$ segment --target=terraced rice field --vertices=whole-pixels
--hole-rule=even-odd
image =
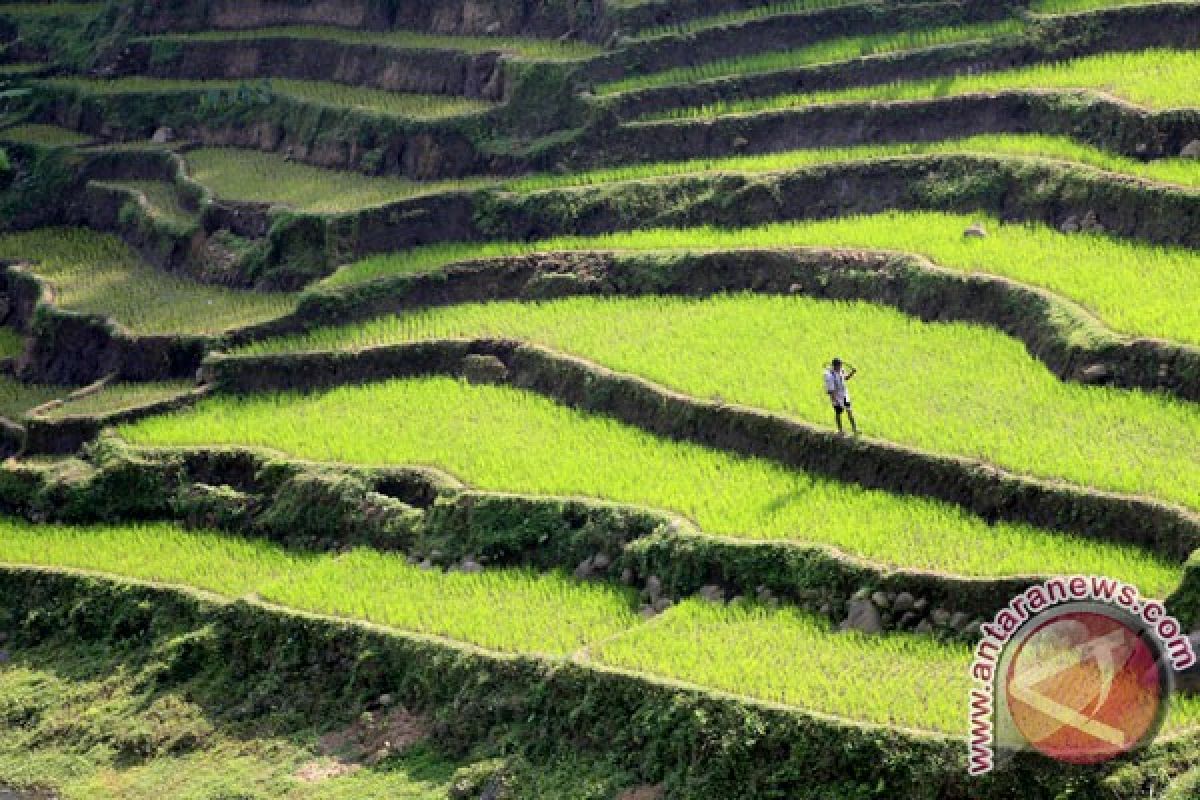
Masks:
[[[768,797],[1190,797],[1195,793],[1200,694],[1173,697],[1164,733],[1192,735],[1112,764],[1066,770],[1045,759],[1002,760],[995,785],[965,778],[973,639],[984,619],[1034,576],[1100,574],[1128,581],[1195,628],[1198,571],[1161,531],[1133,524],[1129,543],[1062,532],[1159,502],[1184,538],[1200,510],[1200,404],[1182,400],[1187,360],[1162,361],[1171,346],[1200,348],[1200,259],[1187,224],[1200,182],[1200,159],[1118,156],[1192,152],[1200,73],[1191,2],[1155,10],[1147,0],[1033,0],[1010,11],[975,1],[939,6],[847,0],[561,3],[367,4],[285,3],[152,4],[135,15],[104,3],[0,3],[0,74],[47,90],[0,99],[9,168],[0,177],[0,258],[29,262],[50,292],[34,323],[0,329],[0,357],[30,382],[0,375],[1,458],[29,450],[0,469],[4,507],[33,521],[0,515],[0,594],[21,611],[0,614],[0,797],[11,787],[58,797],[505,798],[509,800],[757,800]],[[649,286],[672,254],[843,248],[915,256],[954,276],[991,276],[1037,291],[1050,302],[1030,312],[1102,362],[1110,344],[1120,390],[1061,379],[1026,349],[1023,308],[1004,308],[1004,326],[924,321],[886,305],[764,293],[484,301],[437,307],[439,271],[481,259],[542,253],[616,253],[634,285]],[[818,437],[833,464],[812,473],[737,452],[778,452],[754,424],[707,431],[705,415],[639,427],[551,399],[575,390],[531,392],[518,350],[511,386],[432,376],[348,383],[375,346],[499,337],[586,360],[692,398],[789,418],[823,434],[835,426],[820,374],[835,354],[860,368],[849,387],[864,439]],[[826,209],[912,207],[944,165],[999,175],[998,162],[1012,162],[995,185],[954,187],[933,211],[902,211],[720,228],[741,198],[828,178]],[[477,85],[502,58],[504,100],[384,91],[350,84],[357,52],[325,42],[450,59]],[[1057,95],[981,126],[1029,132],[887,145],[942,111],[916,102],[882,112],[870,105],[1004,92]],[[224,357],[264,356],[301,391],[202,391],[185,406],[122,424],[89,444],[97,416],[182,397],[223,370],[205,365],[193,336]],[[862,86],[866,58],[978,43],[1012,43],[1013,67]],[[278,41],[289,39],[283,73],[336,80],[181,80],[225,41],[274,71]],[[328,748],[334,703],[355,726],[401,711],[420,742],[407,751],[374,740],[358,754]],[[868,459],[890,443],[940,458],[952,485],[912,488],[956,503],[869,487],[918,485],[928,475],[888,474]],[[866,203],[831,165],[888,161],[899,176],[930,174]],[[846,130],[787,132],[786,120],[708,119],[836,104]],[[143,152],[166,131],[189,176],[219,200],[264,206],[192,208],[168,152]],[[373,308],[431,305],[399,315],[311,329],[350,296]],[[111,319],[123,333],[178,337],[174,343],[72,330],[54,308]],[[223,333],[271,320],[297,333],[233,347]],[[1037,64],[1044,56],[1153,42],[1178,45]],[[392,512],[416,527],[378,547],[362,545]],[[140,195],[144,214],[113,217],[107,186]],[[356,467],[428,467],[465,484],[434,489],[408,471]],[[1129,236],[1064,230],[1090,212]],[[214,606],[142,591],[128,580],[199,593]],[[1042,23],[1037,15],[1083,14],[1135,4],[1145,11]],[[1017,490],[991,468],[1041,480],[1054,491]],[[804,140],[861,144],[749,155]],[[732,97],[734,83],[747,89],[731,101],[687,109],[685,97]],[[638,508],[683,518],[657,528]],[[831,91],[807,91],[810,66]],[[152,615],[145,641],[126,629]],[[135,521],[152,508],[176,521]],[[548,358],[538,387],[558,379]],[[462,269],[457,286],[489,277]],[[103,390],[63,399],[102,378]],[[831,715],[847,728],[795,715]],[[637,220],[649,197],[668,199]]]
[[[302,458],[364,464],[424,464],[443,468],[472,485],[491,490],[565,496],[580,495],[671,510],[692,518],[708,533],[755,539],[783,539],[826,544],[887,564],[979,575],[1014,575],[1091,567],[1128,576],[1148,591],[1165,592],[1178,580],[1178,567],[1135,549],[1077,540],[1019,525],[992,525],[950,506],[831,482],[762,461],[735,457],[696,446],[664,441],[611,420],[570,411],[539,396],[497,387],[466,387],[451,379],[427,379],[342,388],[311,395],[290,394],[205,400],[194,409],[123,426],[122,435],[135,444],[162,446],[249,445],[274,448]],[[855,520],[854,526],[828,524],[833,508],[839,520]]]
[[[675,176],[720,173],[757,174],[795,170],[817,165],[925,155],[969,154],[1044,159],[1084,166],[1159,183],[1200,188],[1200,161],[1187,158],[1165,158],[1147,162],[1120,156],[1061,136],[1027,135],[981,135],[948,141],[797,150],[766,154],[635,164],[566,173],[544,173],[508,178],[482,176],[455,180],[420,181],[319,168],[288,160],[278,154],[228,148],[202,148],[185,154],[193,177],[223,199],[280,204],[308,212],[343,212],[441,192],[489,188],[526,194],[549,189],[594,186]]]
[[[118,383],[107,385],[101,390],[73,398],[63,398],[63,403],[47,410],[37,416],[46,419],[61,419],[65,417],[102,415],[131,408],[150,404],[176,397],[194,388],[191,384],[177,381],[171,382]],[[59,392],[63,391],[61,387],[56,387]]]
[[[1194,305],[1177,303],[1174,298],[1192,296],[1200,289],[1197,255],[1191,250],[1150,246],[1097,234],[1063,234],[1041,225],[1004,224],[986,215],[898,212],[813,222],[772,224],[748,229],[650,229],[590,237],[555,237],[534,243],[496,243],[432,246],[370,258],[346,266],[324,281],[330,287],[344,286],[393,275],[433,270],[458,261],[543,251],[704,251],[800,247],[837,247],[900,251],[924,255],[946,269],[987,273],[1046,288],[1087,309],[1117,331],[1195,343],[1200,340],[1200,318]],[[990,230],[986,239],[964,238],[963,229],[979,220]]]
[[[100,184],[129,190],[141,195],[145,200],[151,215],[156,218],[161,219],[180,228],[186,229],[197,223],[199,218],[198,211],[184,207],[175,186],[164,181],[114,181]]]
[[[837,354],[864,369],[852,390],[866,434],[932,451],[982,459],[1019,472],[1130,493],[1151,495],[1200,509],[1200,475],[1193,455],[1200,451],[1200,407],[1164,396],[1063,382],[1030,356],[1019,342],[988,328],[963,324],[926,324],[893,310],[864,303],[837,303],[806,298],[733,295],[704,300],[574,298],[541,304],[499,303],[432,310],[415,319],[395,318],[344,329],[325,330],[280,344],[281,349],[340,349],[420,338],[513,338],[538,342],[694,395],[778,411],[829,428],[834,421],[826,399],[811,387],[825,360]]]
[[[75,228],[44,228],[33,231],[0,235],[0,258],[37,262],[31,271],[50,282],[54,290],[53,303],[63,309],[110,316],[135,333],[214,333],[271,319],[288,312],[295,303],[289,295],[234,290],[200,284],[150,267],[116,236]]]
[[[431,634],[500,651],[565,657],[588,648],[585,658],[603,664],[675,678],[752,697],[864,721],[951,732],[960,724],[961,708],[949,687],[967,688],[968,648],[912,637],[834,636],[825,623],[795,611],[771,611],[755,606],[713,608],[693,602],[683,604],[647,625],[634,614],[631,594],[603,586],[580,584],[555,574],[540,575],[519,570],[496,570],[474,575],[424,571],[395,556],[360,549],[340,556],[299,556],[271,544],[200,531],[188,532],[163,524],[92,527],[37,526],[4,518],[0,523],[0,557],[7,563],[74,568],[198,588],[232,597],[253,593],[266,601],[308,611],[363,620],[414,633]],[[1181,728],[1200,721],[1200,701],[1187,701],[1179,705],[1172,722]],[[761,653],[812,654],[816,661],[766,662]]]
[[[249,86],[257,97],[268,99],[278,96],[299,102],[345,110],[421,120],[430,120],[475,114],[487,110],[491,105],[479,100],[456,96],[393,92],[328,82],[278,79],[252,83],[223,80],[180,80],[133,77],[108,80],[69,77],[44,80],[37,84],[55,88],[72,89],[97,95],[123,95],[228,92]]]
[[[1015,35],[1025,30],[1021,20],[1004,20],[998,22],[920,30],[846,37],[821,41],[805,47],[787,51],[775,51],[714,61],[699,65],[631,76],[622,80],[601,84],[595,88],[599,94],[609,94],[670,86],[676,86],[729,77],[769,73],[881,54],[900,52]]]
[[[309,212],[341,212],[373,206],[421,195],[491,183],[490,179],[422,183],[398,177],[372,176],[310,166],[289,161],[275,154],[225,148],[206,148],[187,152],[186,157],[191,176],[223,199],[278,204]]]
[[[1055,63],[980,74],[901,82],[829,91],[775,96],[689,108],[667,110],[647,118],[658,119],[714,118],[725,115],[808,107],[815,105],[875,101],[925,100],[974,93],[1014,91],[1082,91],[1111,96],[1136,105],[1155,110],[1196,107],[1199,98],[1194,89],[1200,79],[1200,57],[1195,52],[1161,49],[1122,53],[1108,53]]]

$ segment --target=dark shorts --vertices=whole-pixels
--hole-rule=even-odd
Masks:
[[[847,399],[843,404],[835,403],[833,405],[833,409],[839,413],[851,410],[851,402]]]

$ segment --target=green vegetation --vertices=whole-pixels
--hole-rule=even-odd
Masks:
[[[145,199],[151,215],[163,220],[176,227],[187,230],[199,221],[199,212],[183,207],[178,193],[174,185],[164,181],[113,181],[102,183],[104,185],[127,189],[141,194]]]
[[[422,183],[398,177],[367,176],[359,173],[314,167],[286,160],[278,155],[256,151],[225,148],[208,148],[188,152],[185,156],[193,178],[206,186],[219,197],[231,200],[280,204],[307,212],[340,212],[379,205],[419,195],[492,183],[490,179]]]
[[[1167,592],[1179,581],[1180,569],[1139,550],[1050,533],[1022,525],[989,525],[953,506],[829,481],[756,459],[741,458],[689,444],[665,441],[607,418],[569,410],[540,396],[507,388],[466,386],[446,377],[349,387],[308,395],[289,393],[246,398],[222,397],[207,399],[191,410],[143,420],[120,429],[128,441],[149,445],[253,445],[274,448],[309,459],[370,464],[427,464],[440,467],[483,489],[564,496],[586,496],[671,510],[691,517],[708,533],[756,539],[785,539],[826,544],[883,563],[977,575],[1005,575],[1063,571],[1092,571],[1125,576],[1153,594]]]
[[[871,101],[923,100],[971,93],[1019,90],[1080,90],[1114,96],[1135,104],[1156,109],[1197,107],[1198,99],[1194,88],[1200,81],[1200,52],[1158,49],[1121,53],[1107,53],[1061,62],[972,75],[959,75],[829,91],[783,95],[712,104],[699,107],[667,110],[653,117],[659,119],[708,118],[731,114],[804,107],[825,104]]]
[[[1200,160],[1185,158],[1169,158],[1145,162],[1116,155],[1062,136],[989,134],[947,141],[788,151],[778,153],[628,165],[571,173],[545,173],[513,178],[476,178],[425,182],[319,168],[292,161],[274,153],[228,148],[204,148],[186,153],[193,177],[221,197],[233,200],[275,203],[313,212],[341,212],[433,193],[490,187],[523,194],[546,189],[597,185],[672,176],[720,172],[752,174],[793,170],[815,165],[874,159],[935,154],[976,154],[1064,160],[1153,181],[1200,187]]]
[[[0,140],[12,142],[52,146],[78,146],[83,145],[91,141],[92,137],[68,129],[53,125],[39,124],[24,124],[0,130]]]
[[[334,349],[428,337],[440,338],[490,336],[531,340],[586,357],[618,371],[633,373],[701,398],[714,398],[782,412],[830,428],[834,419],[819,385],[821,367],[834,350],[865,370],[852,391],[865,433],[937,452],[983,459],[1023,473],[1136,494],[1149,494],[1200,509],[1200,406],[1161,395],[1062,382],[1014,339],[985,326],[921,322],[887,307],[790,297],[739,294],[700,300],[681,298],[574,298],[538,304],[502,303],[434,309],[414,318],[391,318],[349,328],[326,330],[280,344],[281,349]]]
[[[459,36],[441,35],[402,30],[388,31],[369,31],[330,27],[304,26],[290,26],[255,29],[210,31],[170,34],[148,37],[150,41],[251,41],[272,38],[318,39],[358,45],[371,45],[413,50],[422,49],[452,50],[469,53],[504,52],[529,60],[548,61],[566,61],[587,59],[602,54],[603,48],[584,42],[521,37]]]
[[[1051,290],[1093,311],[1104,322],[1120,332],[1169,338],[1192,343],[1200,342],[1200,317],[1194,304],[1176,302],[1181,297],[1196,297],[1200,291],[1200,256],[1188,249],[1151,246],[1099,234],[1063,234],[1041,225],[1004,224],[986,215],[970,216],[929,212],[896,212],[811,222],[772,224],[750,229],[651,229],[597,236],[564,236],[535,242],[434,245],[370,258],[346,266],[324,281],[328,286],[343,286],[389,275],[433,270],[456,261],[535,252],[600,250],[609,251],[710,251],[741,248],[840,247],[903,251],[925,255],[948,269],[999,275]],[[990,233],[985,239],[963,237],[964,228],[981,219]]]
[[[806,12],[862,4],[863,0],[786,0],[786,1],[691,19],[680,23],[650,28],[638,32],[636,38],[641,39],[657,38],[661,36],[686,34],[708,29],[723,27],[779,15]],[[616,7],[639,5],[649,0],[616,0],[610,4]]]
[[[9,63],[5,64],[0,64],[0,76],[4,76],[8,77],[25,75],[34,73],[46,68],[47,65],[42,63]]]
[[[769,610],[750,604],[715,605],[692,599],[669,610],[657,621],[595,648],[592,655],[598,662],[791,705],[882,724],[962,734],[964,697],[969,697],[971,652],[964,646],[939,643],[929,638],[906,635],[867,636],[856,632],[832,635],[827,623],[791,609]],[[1200,722],[1200,700],[1190,696],[1173,704],[1168,729],[1190,727]]]
[[[0,376],[0,416],[16,422],[28,411],[49,401],[60,397],[70,390],[60,386],[50,386],[24,383],[8,376]]]
[[[564,655],[630,627],[637,620],[629,593],[602,585],[581,585],[559,574],[538,574],[522,570],[492,570],[479,574],[428,572],[408,563],[403,555],[360,550],[340,555],[295,554],[274,544],[201,531],[185,531],[166,522],[97,527],[36,525],[0,518],[0,559],[6,563],[67,567],[98,571],[132,578],[193,587],[236,598],[253,593],[269,601],[309,611],[360,619],[414,632],[439,635],[497,650]]]
[[[66,399],[63,404],[48,410],[38,416],[49,419],[58,419],[70,416],[86,416],[101,415],[130,408],[147,405],[179,396],[195,387],[191,384],[180,382],[150,382],[131,384],[111,384],[98,391],[78,397]]]
[[[1146,5],[1161,5],[1171,2],[1179,2],[1184,5],[1188,0],[1131,0],[1034,0],[1030,4],[1031,11],[1042,14],[1056,14],[1077,13],[1112,8]]]
[[[55,304],[65,309],[111,316],[136,333],[215,333],[281,316],[294,308],[294,296],[238,290],[199,284],[149,266],[117,237],[77,228],[45,228],[32,231],[0,235],[0,258],[37,262],[31,270],[53,284]]]
[[[892,53],[1018,34],[1026,28],[1022,20],[1004,20],[999,22],[845,37],[821,41],[802,48],[785,51],[770,51],[652,73],[635,75],[595,87],[599,94],[608,94],[670,86],[682,85],[721,78],[774,72],[886,53]]]
[[[712,607],[688,601],[646,624],[630,611],[632,594],[602,585],[582,584],[556,574],[538,575],[522,570],[490,570],[480,574],[427,572],[406,563],[402,556],[359,549],[340,556],[291,554],[273,544],[246,541],[207,532],[186,532],[167,524],[81,527],[38,525],[0,519],[0,559],[6,563],[75,568],[207,589],[231,597],[253,592],[265,600],[298,609],[370,621],[406,631],[432,633],[502,651],[590,658],[595,661],[854,719],[950,732],[961,730],[961,693],[952,690],[969,680],[967,647],[911,636],[834,635],[825,624],[795,610],[769,611],[753,606]],[[1192,725],[1200,709],[1200,702],[1190,700],[1175,710],[1174,726]]]
[[[57,643],[11,653],[0,680],[0,783],[11,787],[50,790],[65,800],[158,800],[165,797],[193,800],[213,798],[280,798],[286,800],[349,800],[353,798],[401,798],[405,800],[445,800],[456,767],[423,741],[380,764],[338,768],[336,759],[322,752],[317,726],[278,716],[254,726],[228,718],[221,705],[232,696],[246,702],[250,693],[240,686],[215,689],[196,677],[179,684],[169,677],[175,651],[197,634],[185,632],[133,653],[77,642]]]
[[[485,110],[491,106],[483,101],[454,96],[392,92],[320,81],[270,80],[268,93],[304,103],[413,119],[439,119],[477,113]],[[39,85],[71,89],[102,95],[227,91],[236,90],[247,85],[243,82],[223,80],[180,80],[133,77],[108,80],[70,77],[37,81]]]

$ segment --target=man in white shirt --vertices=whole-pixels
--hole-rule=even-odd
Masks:
[[[836,421],[839,434],[844,434],[842,419],[843,412],[848,416],[854,434],[858,434],[856,422],[851,409],[851,404],[846,385],[847,381],[854,377],[857,371],[853,366],[847,365],[848,372],[843,367],[843,362],[838,358],[834,358],[824,374],[825,391],[830,398],[835,412]]]

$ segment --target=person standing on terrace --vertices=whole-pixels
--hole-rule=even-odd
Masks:
[[[846,414],[850,422],[853,432],[857,435],[858,431],[846,385],[847,381],[853,378],[857,371],[853,366],[843,364],[842,359],[834,357],[824,374],[825,390],[831,401],[834,409],[837,427],[839,434],[844,434],[842,419],[842,413]]]

